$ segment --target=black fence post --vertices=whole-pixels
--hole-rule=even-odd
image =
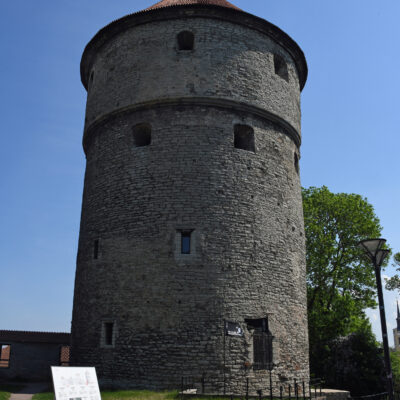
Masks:
[[[295,377],[294,382],[294,387],[296,400],[298,400],[298,390],[297,381]]]
[[[311,400],[312,396],[312,390],[311,381],[309,381],[309,396],[310,400]]]
[[[260,389],[261,390],[257,390],[257,395],[258,393],[259,400],[262,400],[262,390]]]
[[[303,398],[303,400],[306,400],[305,387],[305,383],[303,380],[302,384]]]
[[[289,399],[291,399],[291,386],[289,383]]]
[[[246,381],[246,400],[250,399],[249,398],[249,379],[247,376]]]
[[[283,396],[283,388],[284,387],[280,386],[280,400],[282,400]]]
[[[181,399],[183,400],[184,384],[184,377],[182,377],[181,382]]]

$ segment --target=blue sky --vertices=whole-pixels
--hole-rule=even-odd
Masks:
[[[0,213],[0,316],[0,329],[68,331],[70,327],[73,288],[85,160],[81,145],[85,106],[85,91],[80,82],[79,71],[80,58],[85,45],[99,29],[116,18],[147,7],[156,1],[142,0],[67,0],[61,1],[39,0],[15,0],[0,3],[0,44],[2,52],[0,67],[0,96],[1,122],[0,173],[2,191]],[[362,194],[373,204],[384,228],[383,234],[395,251],[400,251],[400,218],[397,205],[400,198],[399,178],[400,74],[400,54],[398,50],[400,4],[399,0],[279,0],[232,0],[236,5],[277,25],[295,39],[305,52],[309,66],[309,79],[302,94],[303,134],[301,173],[303,187],[327,185],[331,191]],[[396,293],[387,293],[385,297],[389,329],[394,327]],[[376,310],[369,313],[379,339],[379,319]],[[391,275],[394,269],[388,268],[384,274]]]

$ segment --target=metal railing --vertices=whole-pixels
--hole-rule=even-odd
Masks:
[[[239,393],[237,389],[227,391],[227,382],[219,376],[213,376],[204,374],[200,377],[186,376],[182,377],[181,382],[180,394],[184,397],[188,397],[196,395],[210,395],[232,399],[236,398],[249,400],[249,398],[261,400],[265,399],[274,400],[310,400],[322,394],[322,380],[305,381],[294,379],[281,384],[277,384],[273,385],[271,373],[270,374],[269,384],[260,389],[261,384],[259,379],[246,377],[243,378],[243,385],[238,385],[243,388]]]
[[[353,396],[349,399],[354,400],[388,400],[389,397],[388,392],[384,392],[382,393],[375,394],[369,395],[353,397]],[[400,398],[399,394],[395,394],[395,398],[396,400],[400,400]]]

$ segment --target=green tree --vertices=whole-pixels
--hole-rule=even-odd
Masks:
[[[324,359],[325,380],[327,387],[331,387],[338,389],[349,390],[352,396],[362,396],[386,391],[384,376],[385,374],[383,355],[382,350],[377,343],[369,325],[364,329],[344,337],[338,337],[330,342],[330,350],[329,355]]]
[[[311,372],[318,376],[324,370],[323,366],[324,362],[322,355],[329,356],[331,340],[342,336],[346,336],[354,332],[370,332],[371,328],[364,312],[365,308],[376,307],[375,296],[376,282],[373,267],[370,262],[357,247],[358,242],[367,238],[380,237],[382,228],[371,204],[360,195],[340,193],[336,194],[330,192],[327,187],[314,188],[303,189],[303,200],[306,240],[307,282]]]
[[[400,291],[400,278],[398,274],[397,274],[392,277],[386,281],[386,289],[389,290],[396,290],[396,289]],[[393,258],[394,263],[393,266],[397,268],[396,269],[399,273],[400,269],[400,253],[396,253]]]
[[[396,351],[391,351],[390,355],[391,361],[392,371],[393,377],[394,389],[395,393],[400,393],[400,352]]]

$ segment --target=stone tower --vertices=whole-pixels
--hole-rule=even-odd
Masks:
[[[307,65],[302,51],[290,37],[271,23],[243,11],[224,0],[164,0],[146,10],[123,17],[100,30],[85,48],[81,64],[82,82],[88,92],[83,147],[87,158],[76,274],[72,330],[72,360],[77,365],[94,365],[102,382],[124,387],[166,388],[180,386],[182,376],[205,377],[208,390],[242,393],[248,376],[251,392],[268,386],[271,366],[273,385],[309,378],[306,304],[305,247],[299,166],[300,128],[300,94],[307,78]]]

